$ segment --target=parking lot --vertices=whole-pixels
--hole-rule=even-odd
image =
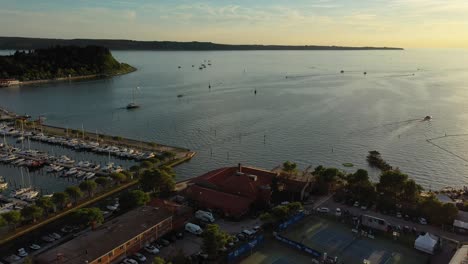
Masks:
[[[372,239],[355,236],[348,227],[316,216],[310,216],[289,229],[282,235],[291,239],[304,244],[312,248],[321,252],[326,252],[328,256],[333,257],[337,256],[339,260],[349,263],[363,263],[364,258],[372,262],[370,263],[416,263],[426,263],[430,256],[419,252],[411,248],[408,248],[394,242],[382,239]]]
[[[170,259],[180,254],[187,256],[192,256],[202,251],[203,240],[201,236],[197,236],[183,230],[178,230],[178,232],[183,233],[183,238],[176,238],[174,234],[168,234],[162,238],[168,242],[165,246],[161,239],[152,244],[157,245],[160,250],[159,254],[153,254],[149,253],[144,250],[139,250],[147,259],[145,262],[141,261],[138,263],[152,263],[152,260],[157,256],[167,259]],[[232,235],[236,235],[246,229],[252,229],[261,223],[261,221],[257,219],[246,219],[242,221],[228,221],[224,219],[215,219],[214,225],[215,224],[219,225],[222,230]],[[195,219],[191,219],[190,222],[198,224],[203,228],[207,223],[201,223],[201,221]]]

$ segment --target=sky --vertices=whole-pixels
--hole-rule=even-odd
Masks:
[[[299,45],[379,46],[413,48],[468,48],[468,0],[243,0],[237,1],[215,0],[198,1],[176,0],[0,0],[0,36],[11,36],[57,38],[91,38],[186,41],[206,41],[230,44],[276,44]]]

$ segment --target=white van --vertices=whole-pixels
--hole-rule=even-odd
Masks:
[[[185,229],[186,231],[196,235],[201,235],[203,231],[200,226],[197,225],[192,223],[188,223],[185,225]]]
[[[206,211],[198,210],[197,212],[196,210],[195,217],[198,219],[207,222],[213,223],[215,220],[215,219],[212,214],[212,213]]]

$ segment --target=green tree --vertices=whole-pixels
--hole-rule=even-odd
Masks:
[[[39,207],[43,209],[46,214],[50,213],[54,206],[54,204],[51,197],[48,197],[44,196],[39,198],[35,201],[35,204]]]
[[[156,257],[154,258],[152,263],[155,264],[168,264],[163,258],[159,257]]]
[[[147,192],[149,191],[157,195],[165,196],[169,194],[174,190],[175,186],[175,182],[174,178],[165,171],[157,169],[151,169],[143,172],[142,176],[140,179],[140,184],[143,190]]]
[[[408,179],[408,175],[404,174],[398,170],[390,170],[382,172],[380,176],[379,184],[378,182],[377,187],[378,192],[383,194],[384,197],[390,201],[395,205],[400,203],[400,198],[403,193],[406,182]]]
[[[288,207],[283,205],[278,205],[280,206],[277,206],[272,209],[272,213],[275,217],[275,218],[279,220],[283,220],[286,219],[289,215],[289,209]]]
[[[28,256],[24,259],[23,264],[33,264],[34,263],[31,256]]]
[[[297,173],[297,164],[293,162],[287,161],[283,163],[282,171],[283,170],[285,172],[290,176]]]
[[[160,170],[164,171],[171,176],[174,177],[176,176],[174,169],[171,167],[166,165],[162,165],[161,167],[160,165]]]
[[[140,171],[140,166],[136,165],[132,165],[134,166],[131,166],[129,170],[132,172],[136,173]]]
[[[299,202],[293,202],[286,205],[287,209],[288,207],[289,214],[293,214],[302,209],[303,209],[303,207],[301,203]]]
[[[458,214],[458,209],[454,204],[450,203],[446,203],[442,205],[439,215],[444,216],[444,218],[441,222],[444,224],[448,225],[452,225],[454,221]]]
[[[80,189],[85,192],[88,192],[88,196],[91,197],[93,196],[93,193],[97,186],[96,182],[92,180],[88,180],[81,182],[79,185],[79,189]]]
[[[0,217],[0,227],[2,227],[8,224],[7,223],[7,222],[1,214]]]
[[[109,175],[111,176],[110,177],[115,181],[119,183],[125,182],[127,180],[127,176],[125,174],[121,173],[113,173]]]
[[[172,160],[176,157],[176,153],[175,153],[171,151],[164,151],[161,155],[162,159],[165,159]]]
[[[358,169],[354,174],[349,174],[346,179],[349,185],[352,185],[356,183],[368,182],[369,180],[368,172],[366,170],[362,169]]]
[[[403,191],[401,195],[401,200],[407,205],[412,205],[416,204],[417,201],[423,188],[419,185],[415,183],[414,179],[410,179],[405,182],[403,187]]]
[[[153,168],[153,163],[152,163],[149,161],[146,160],[142,162],[141,165],[142,168],[147,169]]]
[[[32,206],[27,206],[22,209],[21,210],[21,214],[24,220],[29,221],[33,221],[31,222],[35,223],[37,219],[41,218],[43,216],[44,212],[42,208],[35,205],[30,205]]]
[[[13,226],[14,229],[16,229],[17,224],[21,222],[21,215],[20,211],[16,210],[15,210],[2,214],[3,218],[7,221],[8,224]]]
[[[121,209],[124,210],[130,209],[139,206],[146,204],[150,199],[149,194],[139,190],[134,190],[129,192],[125,192],[121,194],[119,200]]]
[[[271,213],[267,212],[264,213],[259,216],[261,217],[259,217],[262,222],[267,225],[272,223],[275,222],[276,219],[275,218]]]
[[[71,216],[72,222],[76,223],[77,224],[83,224],[83,223],[88,226],[102,223],[104,220],[104,218],[101,210],[98,208],[92,207],[94,208],[84,208],[78,209],[72,212]]]
[[[95,179],[95,182],[103,189],[105,189],[109,184],[109,179],[106,177],[99,177]]]
[[[62,209],[66,206],[65,205],[69,202],[69,197],[67,193],[63,192],[57,192],[52,195],[52,201],[56,206],[57,208]]]
[[[208,255],[213,256],[217,256],[219,250],[223,248],[224,247],[226,243],[228,238],[228,234],[227,234],[221,230],[219,226],[215,224],[210,224],[205,227],[205,229],[203,233],[203,242],[202,247],[205,253],[206,252]]]
[[[83,192],[81,190],[78,186],[70,186],[65,189],[65,193],[67,193],[73,200],[75,204],[79,201],[77,200],[83,196]]]

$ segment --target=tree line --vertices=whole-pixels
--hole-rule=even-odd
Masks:
[[[134,68],[127,64],[118,62],[107,48],[98,46],[88,46],[84,47],[72,46],[57,46],[48,48],[32,50],[18,50],[13,55],[5,56],[0,56],[0,78],[10,78],[17,79],[21,81],[41,80],[91,75],[109,75],[131,71]]]
[[[371,182],[367,170],[359,169],[353,173],[346,173],[336,168],[328,168],[321,166],[317,166],[312,173],[313,177],[313,183],[310,191],[315,194],[323,195],[333,191],[335,200],[346,202],[351,205],[357,201],[360,205],[364,205],[368,208],[372,207],[383,213],[400,213],[412,218],[424,217],[431,223],[435,225],[452,225],[458,213],[458,208],[452,203],[441,203],[432,192],[423,192],[424,189],[406,174],[389,166],[385,166],[385,168],[379,176],[378,182]],[[283,170],[286,174],[297,173],[297,164],[288,161],[283,164]]]

